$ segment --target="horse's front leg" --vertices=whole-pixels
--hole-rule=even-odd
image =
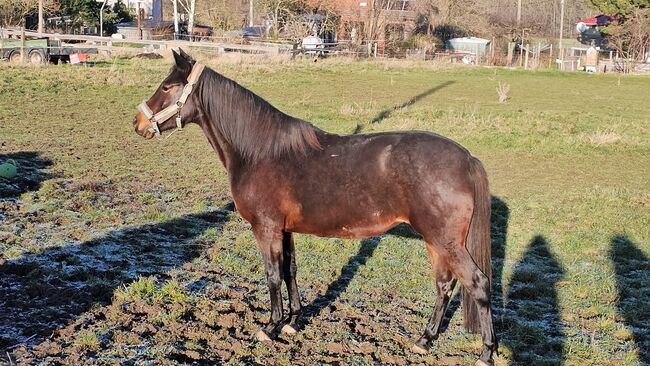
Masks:
[[[296,277],[297,265],[296,267],[295,247],[292,232],[283,232],[283,249],[284,257],[283,274],[285,283],[287,287],[290,311],[288,319],[286,321],[287,324],[282,327],[282,332],[291,335],[295,334],[297,331],[299,319],[301,315],[301,306],[299,290],[297,284]]]
[[[257,339],[261,341],[267,341],[277,338],[282,322],[283,309],[281,288],[283,277],[283,255],[282,234],[282,230],[273,230],[261,225],[253,228],[257,243],[263,258],[271,302],[271,315],[269,323],[260,330],[256,335]]]

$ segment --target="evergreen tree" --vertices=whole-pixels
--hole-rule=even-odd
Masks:
[[[625,16],[633,13],[635,9],[650,8],[650,0],[590,0],[592,5],[604,14],[613,15],[620,14]]]

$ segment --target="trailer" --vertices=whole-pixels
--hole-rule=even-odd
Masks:
[[[42,38],[30,39],[23,42],[19,39],[0,39],[0,58],[8,60],[13,63],[21,62],[21,49],[23,49],[25,54],[25,61],[34,64],[41,64],[49,62],[57,63],[70,61],[70,55],[77,53],[90,54],[97,54],[97,48],[80,48],[64,45],[62,41],[44,37]]]

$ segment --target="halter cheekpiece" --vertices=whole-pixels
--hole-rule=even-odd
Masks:
[[[176,131],[182,130],[181,115],[181,109],[192,91],[203,71],[205,66],[203,64],[195,63],[189,76],[188,77],[188,83],[184,86],[183,91],[177,102],[172,104],[155,114],[151,110],[145,101],[139,104],[138,108],[147,118],[151,123],[151,127],[147,130],[155,134],[155,137],[159,137],[161,133],[158,124],[165,121],[174,115],[176,115]]]

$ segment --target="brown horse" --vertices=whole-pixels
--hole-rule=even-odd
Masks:
[[[296,266],[293,233],[304,233],[327,237],[365,238],[381,234],[400,223],[408,223],[423,237],[436,278],[437,298],[434,312],[422,336],[413,347],[414,352],[426,353],[438,335],[445,312],[457,280],[463,285],[464,326],[470,331],[482,333],[484,348],[477,365],[491,365],[498,346],[493,328],[490,301],[491,263],[490,220],[490,198],[486,173],[481,163],[465,149],[450,139],[429,132],[394,132],[359,135],[338,135],[323,131],[307,122],[283,113],[258,96],[229,79],[197,63],[182,51],[174,52],[175,64],[170,73],[150,99],[142,104],[134,122],[135,132],[148,139],[191,121],[200,126],[228,172],[233,199],[239,214],[250,223],[264,262],[271,301],[271,320],[257,335],[258,340],[267,341],[282,333],[295,334],[301,311],[301,303],[296,278]],[[284,279],[289,296],[289,313],[283,318],[281,286]]]

